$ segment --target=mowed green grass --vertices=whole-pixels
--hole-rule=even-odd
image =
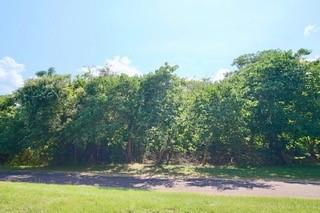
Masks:
[[[151,191],[116,189],[109,189],[90,186],[80,186],[62,185],[40,184],[22,183],[0,182],[0,212],[255,212],[279,212],[283,213],[288,212],[320,212],[320,200],[306,199],[278,198],[250,197],[239,197],[213,196],[185,193],[172,193]]]

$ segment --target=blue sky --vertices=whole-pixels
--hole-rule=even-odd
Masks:
[[[68,73],[77,74],[82,66],[101,65],[105,64],[107,60],[124,69],[133,69],[141,73],[152,71],[164,63],[177,64],[181,67],[177,73],[182,76],[191,77],[213,77],[223,70],[232,69],[230,65],[235,57],[245,53],[249,53],[271,48],[292,49],[296,50],[301,47],[312,49],[315,55],[320,54],[320,1],[316,0],[303,1],[299,0],[240,1],[234,0],[215,1],[211,0],[145,0],[125,1],[89,0],[85,1],[67,0],[54,0],[50,1],[34,0],[2,0],[0,7],[0,93],[6,93],[17,87],[22,85],[22,81],[30,77],[37,71],[54,66],[59,73]]]

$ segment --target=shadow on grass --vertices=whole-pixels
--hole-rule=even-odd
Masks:
[[[257,167],[246,167],[224,166],[208,166],[186,165],[165,165],[143,164],[106,164],[108,165],[75,166],[75,165],[59,167],[0,167],[0,171],[24,171],[63,172],[87,172],[95,174],[118,176],[125,175],[123,176],[141,175],[150,177],[159,176],[181,177],[185,178],[194,177],[204,177],[236,179],[236,178],[247,179],[256,179],[296,181],[302,182],[305,181],[320,181],[320,165],[292,166],[273,167],[269,166]]]
[[[229,190],[236,190],[240,188],[252,189],[257,188],[262,188],[269,189],[273,187],[270,184],[262,183],[257,182],[248,180],[233,180],[229,179],[223,180],[224,179],[200,178],[191,178],[193,179],[188,179],[186,180],[187,184],[187,186],[206,187],[211,186],[209,187],[215,188],[220,191]]]
[[[25,182],[35,183],[56,184],[88,185],[103,187],[116,187],[130,189],[141,189],[146,190],[156,188],[170,188],[175,187],[177,183],[181,188],[181,182],[184,187],[192,186],[197,187],[210,187],[221,191],[226,190],[236,190],[239,188],[247,188],[251,189],[256,188],[271,188],[271,185],[248,180],[227,180],[208,178],[210,179],[202,178],[191,178],[178,181],[174,179],[166,178],[146,178],[130,176],[116,176],[94,175],[82,175],[78,173],[57,173],[43,172],[21,171],[12,171],[10,172],[0,172],[0,181]]]

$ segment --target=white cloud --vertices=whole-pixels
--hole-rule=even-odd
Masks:
[[[119,74],[123,73],[128,75],[129,76],[139,75],[140,73],[135,67],[131,65],[131,60],[126,56],[123,57],[117,56],[109,60],[108,58],[106,61],[106,66],[111,72],[115,74]]]
[[[20,72],[23,72],[25,68],[26,67],[22,64],[17,63],[14,59],[6,56],[0,59],[0,94],[6,94],[11,92],[20,87],[24,85],[23,77]]]
[[[198,81],[202,79],[196,76],[187,76],[189,77],[184,77],[185,80],[190,81]]]
[[[307,25],[304,29],[304,36],[309,36],[313,33],[317,32],[319,29],[316,25]]]
[[[104,67],[99,65],[91,65],[89,66],[84,66],[80,68],[80,72],[83,73],[87,73],[88,71],[91,75],[96,76],[97,76],[101,75],[101,71],[104,70]]]
[[[213,82],[222,80],[224,79],[226,74],[231,71],[227,68],[222,68],[216,71],[216,72],[211,79],[212,79]]]
[[[320,60],[320,54],[316,55],[312,56],[314,57],[309,57],[304,60],[311,62],[315,61]]]
[[[98,65],[89,66],[85,66],[81,68],[81,72],[89,72],[94,76],[98,76],[102,74],[102,72],[107,72],[111,74],[119,75],[122,74],[126,74],[129,76],[139,75],[141,74],[138,69],[131,65],[131,60],[126,56],[123,57],[117,56],[114,57],[106,60],[106,62],[104,66]]]

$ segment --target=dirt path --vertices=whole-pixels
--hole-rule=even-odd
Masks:
[[[320,198],[320,182],[316,181],[274,181],[254,180],[232,179],[206,178],[179,178],[157,177],[129,176],[109,176],[92,173],[70,172],[40,172],[22,171],[10,172],[0,171],[0,181],[10,181],[23,182],[44,183],[67,184],[88,185],[92,185],[104,187],[119,187],[137,189],[168,191],[179,192],[189,192],[202,193],[216,195],[233,195],[256,196],[280,196],[289,197]]]

